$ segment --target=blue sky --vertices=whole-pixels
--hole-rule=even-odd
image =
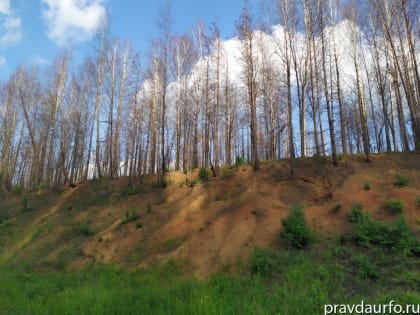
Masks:
[[[87,54],[92,53],[91,38],[108,11],[110,17],[112,34],[124,39],[130,40],[134,48],[146,56],[149,42],[156,36],[156,21],[165,0],[0,0],[0,79],[6,79],[15,68],[23,62],[30,63],[47,64],[52,61],[59,51],[71,43],[73,44],[74,56],[76,60]],[[174,23],[172,32],[177,33],[188,32],[200,19],[206,23],[216,22],[221,29],[221,33],[224,38],[233,37],[235,33],[235,21],[238,17],[244,4],[244,0],[214,0],[210,1],[190,0],[171,0]],[[249,0],[251,6],[257,13],[259,0]]]

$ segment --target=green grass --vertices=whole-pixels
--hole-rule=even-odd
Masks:
[[[121,314],[286,314],[294,315],[309,314],[323,314],[324,304],[345,303],[359,303],[363,300],[367,303],[381,303],[393,300],[397,303],[419,303],[419,270],[414,268],[410,272],[402,273],[404,277],[393,278],[379,277],[377,263],[371,261],[369,256],[350,248],[334,247],[320,252],[319,249],[308,252],[265,249],[257,249],[251,259],[249,270],[235,276],[223,275],[216,275],[207,280],[198,280],[184,275],[185,266],[172,260],[163,266],[128,272],[112,266],[100,266],[77,272],[20,272],[5,268],[0,268],[0,314],[44,314],[90,314],[94,315]],[[351,254],[352,259],[342,259],[341,253],[346,251]],[[341,261],[349,261],[350,268]]]

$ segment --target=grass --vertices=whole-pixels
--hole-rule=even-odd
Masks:
[[[220,274],[203,281],[184,276],[185,265],[172,260],[160,267],[152,267],[129,272],[112,266],[99,266],[76,272],[19,272],[4,268],[0,268],[0,313],[20,315],[27,314],[64,314],[102,314],[204,314],[288,314],[292,315],[311,314],[322,314],[324,304],[347,303],[359,303],[363,300],[367,303],[380,303],[391,300],[403,304],[420,303],[419,286],[419,270],[414,269],[390,280],[378,276],[378,265],[367,254],[343,247],[332,247],[308,252],[296,251],[280,251],[272,249],[256,249],[250,260],[249,268],[241,274],[234,276]],[[344,251],[352,257],[348,262],[351,268],[344,264],[341,256]]]

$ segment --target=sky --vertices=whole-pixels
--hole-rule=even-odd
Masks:
[[[76,61],[93,52],[93,47],[92,43],[94,35],[103,22],[106,16],[109,16],[111,34],[130,41],[134,49],[142,55],[147,55],[148,44],[157,36],[156,21],[166,0],[0,0],[0,80],[7,79],[14,70],[22,63],[34,63],[40,65],[48,65],[60,51],[71,45],[73,49],[73,56]],[[235,36],[235,23],[244,4],[244,0],[213,0],[209,1],[191,0],[171,0],[172,13],[174,22],[171,30],[176,34],[187,32],[200,20],[208,25],[214,21],[220,27],[222,38],[229,38]],[[252,9],[257,13],[259,0],[247,0]]]

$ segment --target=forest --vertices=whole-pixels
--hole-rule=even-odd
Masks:
[[[104,177],[141,177],[147,174],[156,174],[162,181],[167,171],[209,168],[216,177],[221,166],[234,164],[237,159],[246,160],[258,171],[260,161],[288,159],[292,175],[297,158],[330,156],[335,166],[344,155],[361,153],[368,163],[374,153],[411,151],[420,148],[420,76],[419,71],[420,3],[416,0],[381,0],[340,2],[336,0],[274,0],[260,11],[269,13],[256,17],[256,9],[246,4],[235,22],[236,37],[223,40],[216,24],[207,26],[202,23],[182,34],[174,34],[170,5],[163,7],[156,26],[160,35],[151,43],[148,52],[135,52],[128,41],[112,36],[106,24],[98,33],[90,53],[77,65],[72,59],[71,49],[65,49],[46,68],[28,64],[21,64],[8,79],[0,83],[0,179],[2,187],[9,190],[16,186],[31,188],[42,186],[72,185],[88,179]]]

